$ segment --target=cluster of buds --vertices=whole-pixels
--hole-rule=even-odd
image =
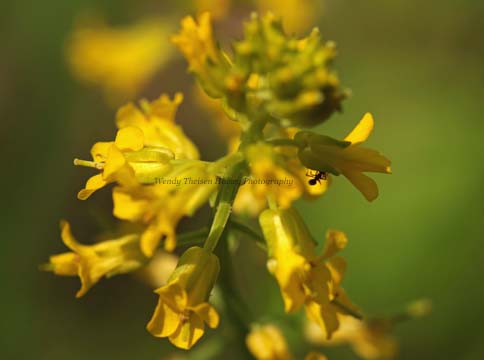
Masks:
[[[233,44],[234,53],[231,58],[218,45],[214,37],[209,13],[203,13],[196,22],[191,16],[182,20],[180,33],[172,37],[172,41],[183,53],[205,94],[220,101],[220,109],[237,124],[238,130],[231,132],[233,148],[225,156],[211,162],[201,160],[198,149],[175,122],[175,113],[183,98],[179,93],[172,99],[165,95],[152,102],[144,100],[137,106],[131,103],[119,109],[116,118],[117,132],[114,141],[96,143],[91,150],[92,160],[75,160],[74,164],[94,168],[96,172],[77,195],[80,200],[87,200],[96,191],[112,182],[113,215],[120,220],[135,224],[136,232],[90,246],[81,245],[74,240],[66,223],[62,224],[62,240],[73,251],[53,256],[44,268],[59,275],[80,276],[82,286],[77,295],[82,296],[101,278],[132,271],[149,265],[160,247],[169,252],[191,245],[181,256],[176,268],[166,282],[155,291],[159,296],[158,304],[147,328],[152,335],[169,339],[177,347],[189,350],[204,335],[205,327],[217,328],[220,314],[209,302],[210,295],[231,256],[226,242],[230,235],[243,233],[253,239],[268,253],[267,267],[279,285],[286,313],[292,313],[304,308],[308,319],[317,325],[329,340],[337,333],[344,317],[362,319],[361,311],[349,299],[341,284],[347,263],[338,253],[346,247],[348,240],[343,232],[328,229],[322,253],[316,251],[317,245],[303,219],[291,205],[302,196],[318,197],[327,192],[333,176],[344,175],[370,202],[379,195],[376,182],[363,173],[370,172],[390,173],[390,161],[377,151],[361,146],[373,131],[374,119],[366,113],[357,125],[342,141],[304,129],[319,124],[340,108],[345,95],[330,65],[336,54],[333,42],[323,43],[318,30],[313,30],[305,39],[285,35],[280,19],[270,14],[260,18],[255,15],[246,23],[244,38]],[[259,359],[291,358],[278,329],[246,325],[248,349]],[[177,226],[182,218],[191,216],[206,203],[213,207],[213,217],[209,228],[186,234],[177,234]],[[243,301],[230,286],[221,283],[220,290],[231,289],[225,296],[227,311],[239,312],[245,307],[231,308]],[[272,351],[258,351],[272,338],[277,345]],[[261,231],[253,229],[247,222],[258,216]],[[220,259],[214,252],[221,241],[226,251],[217,252],[229,257]],[[307,359],[324,359],[321,354],[311,352]],[[245,322],[256,324],[260,321],[244,314]],[[195,180],[179,184],[178,178]],[[243,185],[245,178],[258,180]],[[240,217],[233,221],[232,213]]]

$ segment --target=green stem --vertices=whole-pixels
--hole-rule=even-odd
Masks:
[[[274,146],[287,146],[300,147],[300,145],[293,140],[291,139],[270,139],[272,140],[268,140],[265,142]]]
[[[195,231],[183,233],[179,235],[177,235],[177,245],[180,246],[188,246],[201,245],[206,238],[207,238],[208,234],[209,233],[208,228],[202,228],[202,229]]]
[[[216,202],[216,208],[214,218],[206,241],[203,248],[212,253],[216,247],[221,236],[227,224],[232,209],[232,205],[234,201],[241,182],[246,170],[246,166],[245,162],[239,162],[228,169],[226,174],[223,179]]]

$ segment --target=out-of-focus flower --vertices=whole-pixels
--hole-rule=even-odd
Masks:
[[[318,352],[311,352],[306,355],[305,360],[327,360],[327,357],[324,355]]]
[[[263,326],[255,326],[247,336],[246,341],[247,346],[252,355],[258,360],[292,360],[293,358],[290,353],[285,339],[280,330],[275,325],[265,325]]]
[[[369,320],[362,321],[349,316],[339,315],[340,327],[334,334],[330,341],[327,338],[327,334],[316,323],[308,322],[305,331],[306,338],[312,343],[325,346],[334,346],[349,343],[357,355],[364,359],[373,360],[390,360],[395,358],[398,350],[398,342],[391,333],[392,327],[391,323],[382,319],[378,320]]]
[[[256,0],[256,5],[260,13],[272,12],[279,16],[283,19],[284,27],[288,33],[299,33],[309,29],[314,25],[315,21],[321,13],[321,1],[311,0],[287,0],[283,1],[273,0]]]
[[[346,246],[347,239],[344,233],[334,230],[328,231],[323,252],[319,257],[316,253],[316,244],[305,224],[296,211],[292,208],[287,210],[281,209],[268,209],[262,212],[259,219],[268,247],[269,259],[267,265],[269,270],[276,278],[279,284],[285,307],[286,312],[295,312],[304,305],[308,318],[318,323],[325,331],[329,339],[339,326],[337,314],[342,313],[358,314],[358,310],[349,300],[344,291],[340,286],[346,266],[345,259],[334,255]]]
[[[201,337],[204,333],[205,323],[211,328],[216,328],[220,320],[217,312],[207,301],[219,273],[219,261],[215,255],[199,247],[192,247],[182,255],[176,269],[170,278],[168,284],[154,291],[159,295],[159,301],[152,318],[147,325],[147,329],[155,337],[168,337],[171,343],[182,349],[190,349]]]
[[[166,284],[169,278],[175,269],[179,259],[178,256],[171,253],[168,253],[162,250],[158,250],[151,258],[148,264],[136,272],[136,276],[145,283],[152,288],[156,289]]]
[[[79,276],[81,283],[81,289],[77,292],[76,297],[80,297],[86,294],[89,289],[103,277],[110,277],[115,275],[134,271],[144,264],[147,260],[141,252],[139,246],[139,235],[135,234],[127,235],[116,239],[104,241],[93,245],[83,245],[77,242],[70,231],[70,225],[65,221],[61,221],[61,236],[64,243],[72,252],[69,252],[51,256],[49,263],[42,266],[42,270],[53,271],[56,275],[67,276]]]
[[[324,135],[317,134],[307,131],[302,131],[296,134],[294,140],[300,144],[300,148],[299,157],[302,163],[308,168],[331,173],[335,175],[343,174],[365,197],[369,201],[373,201],[378,195],[378,188],[376,182],[363,173],[368,172],[391,173],[390,161],[377,151],[360,146],[368,138],[372,131],[374,126],[374,121],[371,114],[366,113],[358,124],[344,140],[340,141]]]
[[[121,27],[109,27],[101,21],[93,21],[82,23],[75,28],[67,43],[67,58],[73,74],[82,81],[102,87],[109,101],[115,104],[131,98],[136,95],[155,73],[171,58],[174,53],[169,43],[168,38],[173,26],[165,19],[156,18],[144,20],[132,25]]]

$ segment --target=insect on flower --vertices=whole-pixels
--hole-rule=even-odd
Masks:
[[[317,171],[313,172],[312,170],[308,170],[306,174],[307,177],[311,177],[312,178],[308,180],[308,184],[312,186],[316,185],[316,183],[317,183],[321,184],[321,180],[327,180],[327,172],[319,171]]]

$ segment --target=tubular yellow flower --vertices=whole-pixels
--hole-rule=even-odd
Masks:
[[[147,260],[141,252],[139,248],[139,237],[137,234],[127,235],[120,238],[101,242],[94,245],[83,245],[77,242],[70,231],[70,225],[65,221],[61,221],[61,236],[64,243],[72,252],[69,252],[51,256],[49,263],[42,266],[42,270],[53,271],[56,275],[67,276],[79,276],[81,283],[81,289],[77,292],[76,297],[80,297],[86,294],[89,289],[103,277],[110,277],[119,274],[130,272],[135,270],[144,264]]]
[[[67,53],[68,62],[74,75],[82,81],[100,86],[104,89],[107,97],[113,103],[133,97],[141,89],[160,67],[172,57],[173,51],[166,40],[173,26],[163,19],[149,19],[129,26],[119,27],[109,27],[98,21],[79,25],[68,40]]]
[[[324,250],[320,256],[316,255],[316,244],[303,221],[294,209],[268,209],[261,213],[259,220],[268,245],[269,257],[267,265],[269,270],[276,278],[279,284],[284,302],[286,312],[293,312],[305,305],[307,316],[324,328],[329,338],[339,325],[337,314],[346,312],[357,313],[358,311],[347,297],[344,291],[340,286],[346,265],[345,259],[334,255],[346,246],[347,239],[344,233],[334,230],[328,231]]]
[[[374,121],[371,114],[366,113],[355,128],[345,137],[344,141],[339,141],[323,135],[319,135],[308,131],[302,131],[296,134],[294,140],[301,145],[301,149],[299,153],[299,157],[302,163],[308,168],[331,173],[335,175],[343,174],[365,197],[368,201],[372,201],[378,197],[378,187],[374,180],[363,174],[365,172],[391,173],[390,161],[378,152],[374,150],[359,146],[370,136],[374,126]]]
[[[94,161],[88,161],[75,159],[73,164],[77,165],[91,167],[102,171],[100,174],[95,175],[88,180],[84,188],[78,194],[78,199],[85,200],[97,190],[112,182],[117,182],[122,185],[129,188],[135,187],[140,183],[154,183],[156,175],[160,175],[169,168],[169,160],[173,158],[174,154],[168,149],[160,147],[150,147],[144,146],[144,134],[138,127],[128,126],[118,131],[114,142],[97,142],[90,151]]]
[[[285,339],[280,330],[275,325],[267,325],[263,326],[257,326],[253,328],[246,338],[246,343],[249,350],[254,357],[258,360],[292,360],[293,358],[290,353]]]
[[[151,320],[147,325],[147,330],[155,337],[168,337],[171,343],[182,349],[190,349],[201,337],[204,333],[205,323],[211,328],[217,328],[219,321],[219,316],[216,311],[207,301],[219,272],[219,261],[215,255],[199,247],[192,247],[182,255],[176,269],[166,285],[154,291],[159,295],[159,301]]]

